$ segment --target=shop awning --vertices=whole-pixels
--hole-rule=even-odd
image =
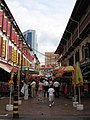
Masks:
[[[59,69],[56,74],[56,77],[60,77],[65,73],[69,72],[73,72],[74,71],[74,67],[72,66],[63,66],[60,68]]]
[[[26,66],[22,66],[22,71],[29,71],[29,73],[34,74],[39,74],[39,72],[34,68],[30,68]]]
[[[39,73],[36,69],[32,68],[29,68],[29,73],[34,74],[39,74]]]
[[[74,67],[72,66],[64,66],[62,67],[57,71],[62,73],[65,72],[70,72],[74,71]]]
[[[43,74],[34,74],[31,76],[36,77],[45,77],[45,75]]]
[[[12,68],[10,68],[12,67],[8,65],[3,63],[0,63],[0,68],[1,68],[6,71],[10,73]]]

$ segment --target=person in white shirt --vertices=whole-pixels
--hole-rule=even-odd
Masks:
[[[31,97],[35,97],[35,94],[36,84],[35,80],[33,80],[30,85],[31,85]]]
[[[60,83],[57,81],[56,80],[53,84],[55,91],[55,97],[59,97],[59,91]]]
[[[49,107],[51,107],[54,103],[54,92],[55,92],[53,87],[51,85],[49,89],[48,88],[49,98],[49,103],[50,101]]]
[[[44,89],[44,97],[46,97],[47,99],[48,95],[49,84],[50,83],[46,80],[43,81]]]
[[[38,101],[43,101],[43,83],[41,79],[38,84]]]

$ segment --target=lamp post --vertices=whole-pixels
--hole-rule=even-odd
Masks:
[[[22,73],[23,61],[23,51],[25,47],[26,49],[26,46],[23,46],[26,44],[22,41],[24,40],[22,40],[20,41],[22,45],[21,52],[21,59],[20,72],[20,85],[22,81]],[[20,94],[20,96],[21,96],[21,95]]]
[[[20,84],[22,80],[22,71],[23,59],[23,47],[21,49],[21,61],[20,74]],[[22,44],[23,45],[23,41]]]
[[[21,55],[21,64],[20,77],[20,84],[22,80],[22,73],[23,61],[23,50],[25,49],[29,49],[29,47],[24,40],[23,42],[22,40],[22,44]],[[25,82],[24,85],[24,100],[28,100],[28,86]],[[26,75],[27,73],[26,78],[27,80],[29,72],[29,67],[27,67],[27,72]]]
[[[21,92],[21,87],[22,75],[22,70],[23,58],[23,52],[22,54],[23,50],[23,46],[21,49],[21,63],[20,70],[18,72],[18,104],[21,105],[22,101],[20,97],[21,97],[21,93],[20,90]],[[20,42],[19,45],[20,43],[23,44],[23,40],[18,41]],[[19,74],[19,72],[20,72],[20,73]]]

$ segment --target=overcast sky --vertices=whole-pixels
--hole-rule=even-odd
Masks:
[[[44,54],[46,53],[44,52],[55,52],[59,44],[61,38],[63,34],[67,24],[70,17],[75,4],[76,0],[5,0],[10,10],[18,25],[21,31],[23,32],[29,29],[31,29],[36,30],[37,36],[38,47],[38,51]],[[40,54],[38,54],[39,60],[42,63],[40,64],[44,64],[44,59],[45,59],[44,55]]]

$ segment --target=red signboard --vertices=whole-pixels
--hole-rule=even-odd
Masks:
[[[9,46],[9,51],[8,49],[9,52],[8,57],[8,61],[11,61],[12,57],[12,46]]]
[[[12,29],[12,32],[11,39],[13,43],[15,39],[15,31],[13,27]]]
[[[2,57],[5,58],[6,56],[6,40],[3,40],[2,47]]]
[[[17,35],[17,47],[19,47],[19,35]]]
[[[17,43],[17,32],[15,32],[15,41],[14,42],[16,46]]]
[[[7,16],[4,16],[3,25],[3,32],[6,33],[7,29]]]
[[[10,38],[11,27],[11,23],[12,22],[8,21],[7,33],[7,37],[8,35]]]

